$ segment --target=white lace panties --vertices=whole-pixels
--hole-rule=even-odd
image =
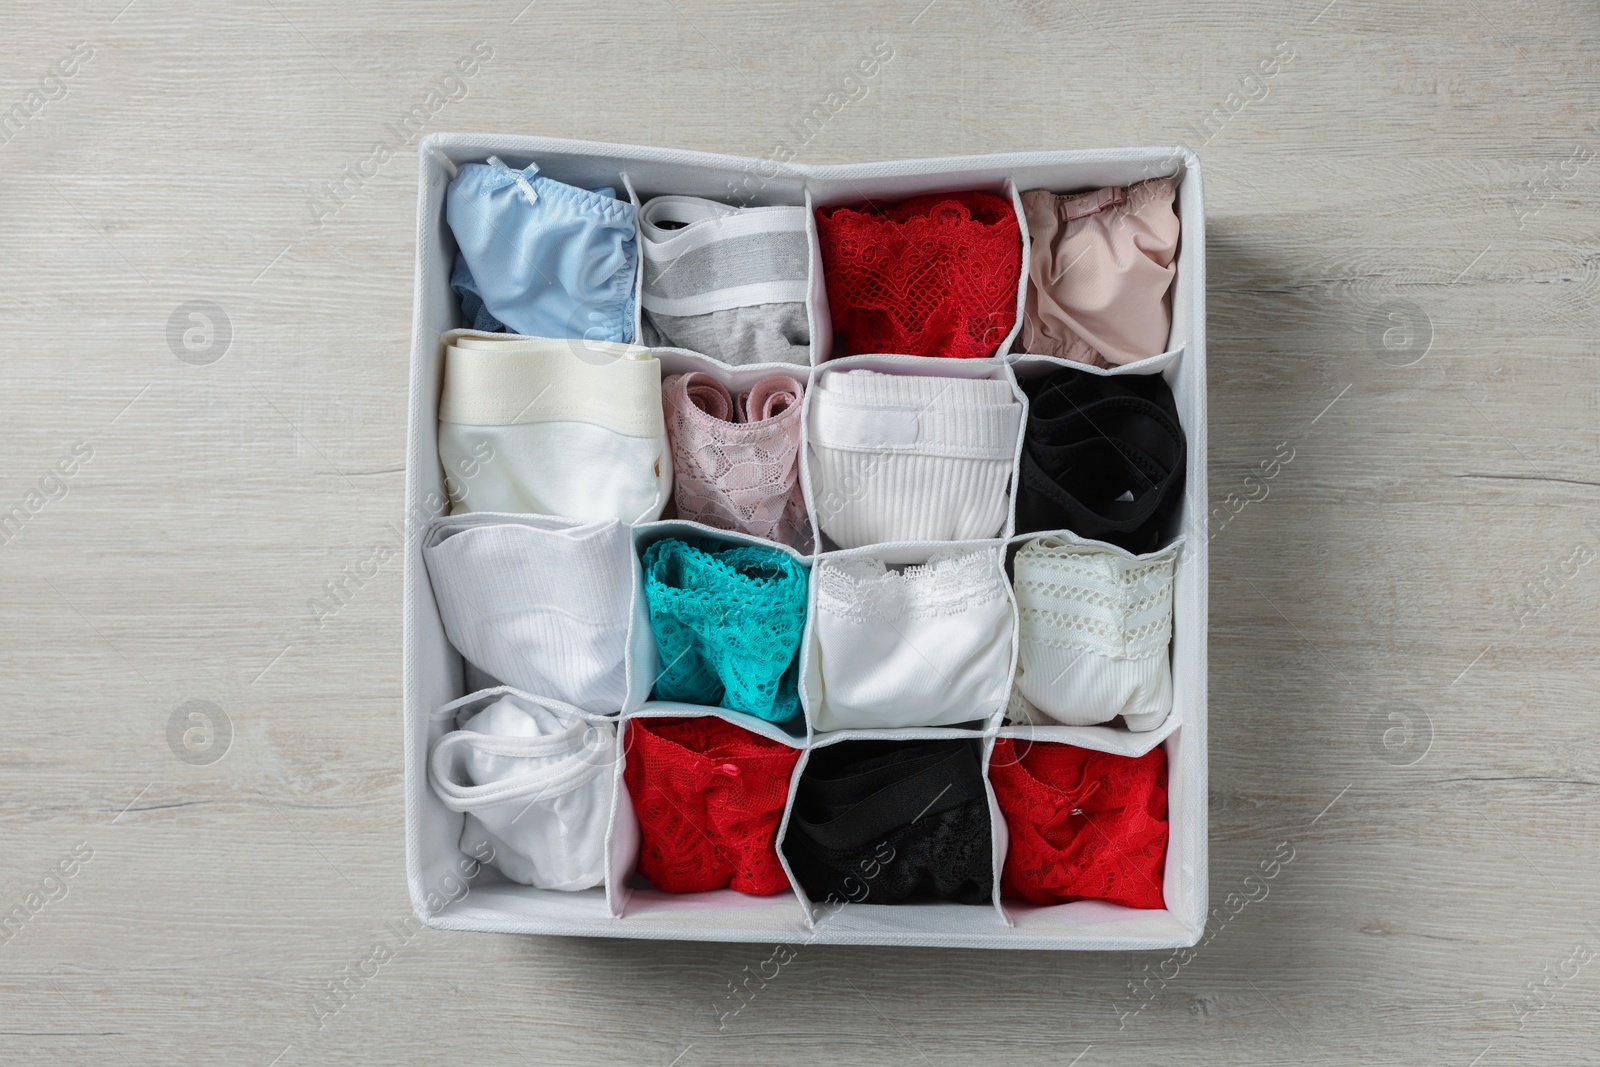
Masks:
[[[811,572],[817,599],[813,622],[822,688],[813,722],[817,730],[945,725],[989,718],[1005,705],[1011,660],[1012,618],[997,548],[987,547],[975,551],[937,555],[924,564],[895,569],[873,558],[820,559]]]
[[[1027,542],[1015,556],[1013,585],[1019,613],[1019,662],[1015,687],[1027,705],[1022,711],[1036,711],[1060,724],[1076,726],[1101,724],[1121,715],[1131,731],[1154,730],[1167,718],[1173,701],[1169,653],[1176,546],[1139,558],[1120,551],[1047,536]]]

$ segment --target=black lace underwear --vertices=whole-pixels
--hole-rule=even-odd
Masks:
[[[993,881],[991,830],[976,740],[907,742],[869,741],[843,742],[813,750],[801,777],[783,847],[796,878],[812,900],[884,904],[933,901],[985,904],[991,900]]]

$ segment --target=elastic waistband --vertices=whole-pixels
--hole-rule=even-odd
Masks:
[[[897,404],[901,403],[996,404],[1015,404],[1016,400],[1009,381],[1002,378],[972,378],[951,376],[885,373],[868,369],[825,372],[820,378],[820,389],[842,396],[878,403]]]
[[[1126,187],[1110,187],[1072,194],[1058,194],[1043,190],[1030,190],[1023,194],[1025,209],[1029,200],[1042,196],[1050,197],[1050,208],[1060,221],[1069,222],[1092,216],[1110,208],[1125,205],[1128,212],[1136,212],[1152,201],[1164,200],[1170,202],[1175,196],[1175,182],[1173,178],[1165,177],[1145,180]]]
[[[546,737],[504,738],[459,729],[440,738],[430,755],[430,779],[436,795],[452,811],[473,811],[513,801],[534,802],[559,798],[591,782],[612,759],[604,733],[580,723],[560,734]],[[557,757],[539,768],[482,785],[467,785],[452,780],[450,761],[456,747],[467,747],[488,754],[530,758]]]
[[[646,258],[661,260],[676,258],[694,249],[719,241],[752,234],[795,232],[804,233],[807,227],[806,208],[782,206],[739,208],[698,197],[671,195],[653,198],[640,209],[639,222]],[[680,228],[666,228],[661,224],[668,222],[681,223]]]
[[[641,247],[644,266],[641,304],[651,313],[678,317],[703,315],[736,307],[804,302],[809,296],[810,261],[805,208],[777,207],[737,208],[693,196],[655,197],[641,211]],[[681,223],[681,228],[666,229],[665,222]]]
[[[511,168],[492,155],[487,163],[468,163],[461,165],[451,188],[467,194],[475,184],[478,196],[514,185],[520,186],[522,202],[530,208],[536,208],[545,200],[594,214],[600,221],[633,227],[637,211],[631,202],[600,191],[581,188],[540,175],[538,166],[532,163],[521,169]]]
[[[441,422],[476,425],[518,425],[554,422],[582,422],[601,426],[630,437],[661,437],[665,431],[661,400],[659,362],[642,346],[573,339],[516,338],[497,342],[471,337],[447,337],[439,418]]]
[[[734,421],[740,400],[727,392],[718,380],[704,372],[691,372],[667,377],[663,383],[663,398],[666,408],[681,415],[713,439],[725,441],[742,441],[792,433],[798,442],[798,422],[804,390],[804,384],[786,376],[774,376],[757,382],[750,394],[758,411],[779,395],[788,399],[785,408],[776,415],[751,421]],[[708,399],[717,410],[709,412],[693,399],[702,389],[709,393]]]
[[[929,403],[873,401],[844,396],[824,390],[817,390],[811,401],[809,428],[812,442],[817,446],[849,451],[910,453],[958,458],[1009,460],[1014,455],[1021,418],[1021,404],[974,404],[958,401]]]
[[[809,800],[818,801],[832,792],[832,803],[822,802],[838,815],[814,822],[795,812],[795,822],[808,838],[825,848],[836,850],[857,848],[928,816],[934,816],[984,797],[977,757],[964,743],[912,769],[903,777],[888,782],[868,795],[859,795],[864,782],[849,783],[857,788],[817,790],[812,783],[803,783]],[[839,808],[853,799],[858,802],[840,812]]]

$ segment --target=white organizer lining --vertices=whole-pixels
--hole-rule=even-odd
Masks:
[[[627,199],[634,209],[635,267],[632,334],[630,339],[633,344],[642,344],[643,237],[638,217],[643,204],[636,191],[627,170],[619,171],[620,181],[627,195]]]
[[[816,206],[809,186],[804,189],[804,202],[807,209],[807,230],[810,253],[810,285],[811,297],[808,301],[808,321],[811,331],[811,366],[819,366],[831,358],[833,341],[830,307],[827,296],[816,215]]]
[[[752,203],[806,203],[812,258],[810,386],[820,369],[887,362],[914,373],[1004,375],[1014,381],[1065,365],[1099,374],[1163,373],[1174,387],[1191,447],[1182,529],[1192,531],[1195,500],[1205,504],[1203,340],[1196,345],[1199,368],[1184,375],[1181,365],[1191,329],[1203,321],[1204,288],[1187,280],[1204,269],[1197,161],[1183,149],[1072,153],[1077,172],[1065,185],[1058,176],[1067,153],[1051,153],[809,168],[780,166]],[[811,747],[865,737],[981,737],[993,829],[996,923],[974,926],[951,911],[990,911],[956,904],[850,906],[823,924],[792,878],[808,940],[845,943],[928,944],[1029,948],[1149,947],[1190,944],[1203,932],[1205,905],[1204,631],[1178,621],[1177,611],[1204,620],[1204,544],[1180,561],[1173,644],[1174,712],[1161,729],[1137,735],[1109,727],[1004,726],[998,713],[978,732],[958,726],[812,734],[804,680],[811,643],[810,618],[802,644],[802,705],[807,725],[803,739],[739,713],[652,701],[622,713],[621,718],[709,713],[802,748],[789,798]],[[832,336],[813,215],[816,207],[958,189],[986,189],[1011,196],[1024,241],[1017,321],[995,358],[962,361],[898,355],[829,360]],[[1119,739],[1136,738],[1139,749],[1165,745],[1172,760],[1166,912],[1139,912],[1090,901],[1041,909],[999,904],[999,876],[1005,853],[1005,830],[986,771],[994,737],[1022,736],[1135,755]],[[1108,370],[1013,351],[1025,299],[1029,235],[1020,208],[1020,190],[1043,186],[1062,191],[1135,182],[1152,175],[1150,158],[1158,152],[1181,176],[1179,208],[1186,241],[1180,248],[1169,352]],[[496,152],[508,161],[537,159],[546,175],[581,185],[622,184],[637,207],[636,176],[654,169],[681,173],[650,179],[649,187],[719,199],[714,177],[749,165],[731,157],[545,139],[433,135],[423,147],[407,514],[422,514],[443,488],[421,460],[430,458],[439,380],[437,325],[459,318],[447,284],[439,285],[439,263],[446,279],[453,246],[439,208],[448,179],[442,160],[464,161]],[[720,940],[762,940],[794,931],[770,907],[773,898],[749,898],[731,891],[683,896],[638,894],[623,884],[637,850],[637,828],[618,765],[607,883],[601,924],[589,904],[546,897],[585,897],[488,882],[440,909],[424,907],[423,837],[449,836],[449,818],[431,810],[407,771],[408,874],[418,915],[439,928]],[[416,588],[414,548],[407,559],[406,659],[408,722],[424,675],[461,692],[462,666],[444,641],[436,612],[417,611],[419,592],[431,606],[431,591]],[[808,369],[781,362],[729,368],[696,353],[657,349],[665,374],[704,368],[731,385],[781,372],[798,378]],[[810,446],[802,430],[802,484],[815,538],[814,500],[806,469]],[[1004,538],[1009,545],[1056,530],[1014,536],[1015,479]],[[408,769],[427,744],[408,728]],[[1185,673],[1200,683],[1187,693],[1178,679]],[[1186,727],[1179,697],[1196,712]],[[688,523],[652,523],[636,528],[635,542],[647,528]],[[872,546],[850,554],[874,554],[892,546]],[[700,527],[700,533],[755,541]]]

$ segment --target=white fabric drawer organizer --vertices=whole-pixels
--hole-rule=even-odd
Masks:
[[[1203,933],[1207,908],[1207,464],[1204,219],[1199,162],[1189,150],[1160,148],[1049,152],[805,167],[694,152],[533,137],[437,134],[420,145],[417,263],[407,456],[404,664],[405,789],[408,885],[417,916],[438,929],[655,939],[1077,950],[1153,949],[1193,945]],[[815,432],[820,381],[844,369],[896,370],[1006,382],[1020,401],[1022,384],[1067,364],[1022,352],[1019,340],[1028,240],[1026,224],[1018,325],[990,359],[958,360],[889,355],[830,360],[832,337],[813,210],[955,190],[986,190],[1016,202],[1022,190],[1079,191],[1175,176],[1182,235],[1171,299],[1172,327],[1165,354],[1094,374],[1161,374],[1171,387],[1188,444],[1186,479],[1176,533],[1170,654],[1172,711],[1154,730],[1007,722],[1005,702],[1017,669],[1016,600],[1007,581],[1001,597],[990,587],[993,570],[1038,534],[1015,534],[1015,463],[1023,444],[1018,432],[1002,510],[992,477],[982,510],[963,520],[977,541],[900,541],[841,550],[819,525],[819,507],[843,508],[844,525],[856,532],[849,487],[823,502],[820,481],[850,478],[852,435],[896,434],[895,424],[859,420],[847,405],[820,416],[846,447],[819,455],[803,444],[800,475],[815,549],[797,556],[815,577],[822,561],[832,584],[811,583],[809,620],[800,655],[800,695],[805,715],[788,729],[739,713],[647,700],[656,659],[636,577],[612,583],[627,603],[593,603],[587,623],[606,635],[600,660],[516,669],[516,640],[541,641],[537,617],[504,649],[479,633],[481,664],[469,665],[450,643],[424,555],[490,521],[519,523],[527,540],[560,548],[587,535],[585,523],[542,517],[473,514],[445,524],[432,521],[448,508],[447,486],[470,474],[445,470],[439,448],[444,333],[467,326],[449,285],[456,245],[445,219],[445,193],[457,166],[493,155],[518,168],[534,160],[551,179],[585,187],[614,186],[634,203],[669,194],[725,200],[808,209],[810,367],[776,363],[730,367],[681,349],[656,349],[663,375],[705,370],[734,390],[777,372],[806,379],[806,425]],[[617,757],[601,768],[610,795],[604,883],[570,892],[516,884],[461,851],[468,803],[446,804],[428,783],[429,749],[457,723],[456,713],[503,697],[483,671],[509,671],[494,682],[554,687],[533,697],[558,698],[569,677],[605,677],[615,707],[582,709],[602,739],[631,718],[713,714],[801,750],[795,781],[813,750],[849,739],[978,738],[986,758],[997,736],[1068,744],[1133,757],[1161,745],[1167,753],[1169,834],[1163,882],[1165,910],[1136,910],[1093,900],[1041,907],[999,897],[1006,825],[989,790],[996,886],[992,906],[945,903],[827,907],[799,891],[758,898],[729,890],[674,896],[630,880],[639,832]],[[994,712],[976,723],[906,727],[863,728],[888,701],[865,670],[871,651],[839,664],[840,709],[823,708],[819,641],[849,641],[850,589],[881,579],[868,560],[944,569],[973,589],[969,692]],[[703,526],[670,521],[639,523],[632,530],[634,557],[662,536],[709,533]],[[998,415],[977,429],[983,458],[1001,454],[994,427],[1011,425]],[[1007,613],[1011,620],[1011,651],[995,650]],[[492,576],[470,572],[456,580],[495,588]],[[829,597],[829,628],[818,627],[818,597]],[[466,629],[461,611],[446,604],[451,627]],[[513,576],[540,597],[537,578]],[[905,588],[908,604],[933,594]],[[635,337],[644,339],[635,299]]]

